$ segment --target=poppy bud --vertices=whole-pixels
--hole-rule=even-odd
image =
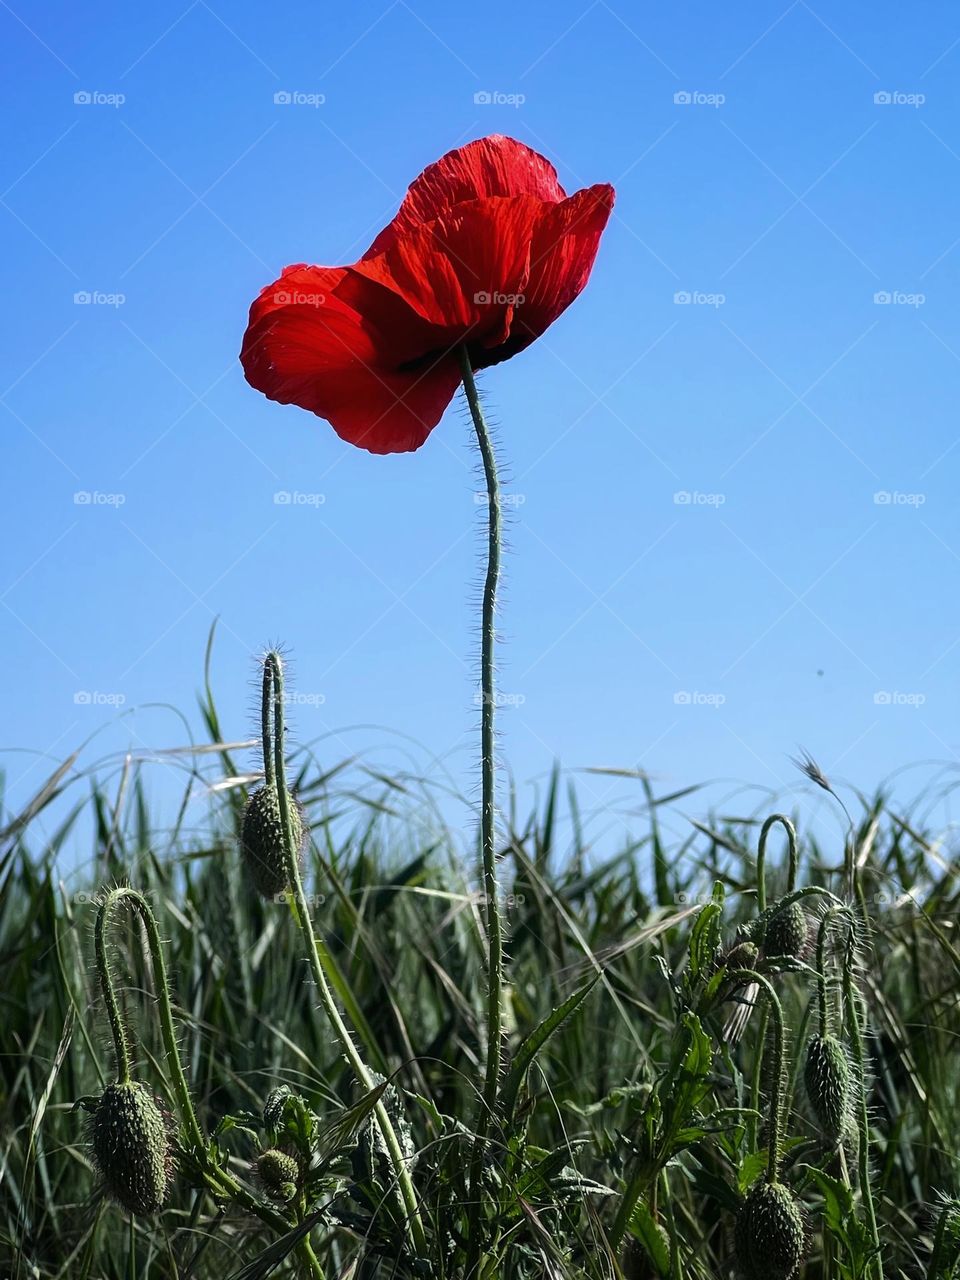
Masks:
[[[276,1148],[270,1148],[259,1155],[256,1166],[258,1175],[266,1193],[270,1198],[285,1202],[291,1200],[296,1193],[296,1186],[300,1171],[296,1158]]]
[[[255,888],[265,899],[271,899],[289,889],[278,790],[274,784],[264,784],[251,795],[243,818],[240,841],[242,857]],[[304,832],[300,805],[288,791],[287,799],[292,839],[297,858],[301,855],[304,839]]]
[[[803,1260],[806,1233],[801,1208],[793,1194],[782,1184],[760,1180],[751,1190],[739,1212],[735,1230],[735,1244],[739,1263],[746,1280],[791,1280]]]
[[[769,957],[778,956],[800,958],[806,953],[809,937],[809,930],[807,918],[800,903],[796,901],[775,911],[767,925],[763,942],[764,952]]]
[[[133,1214],[146,1215],[158,1212],[167,1201],[171,1180],[171,1161],[169,1135],[163,1112],[146,1086],[138,1082],[126,1081],[111,1085],[104,1090],[92,1119],[92,1140],[95,1159],[107,1191]]]
[[[825,1135],[835,1142],[839,1142],[849,1129],[852,1111],[853,1086],[850,1065],[843,1045],[833,1036],[813,1035],[808,1045],[804,1070],[806,1092],[815,1116]]]

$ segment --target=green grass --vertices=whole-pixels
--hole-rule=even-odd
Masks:
[[[335,962],[340,993],[368,1067],[395,1086],[383,1096],[416,1160],[411,1168],[427,1239],[427,1258],[413,1262],[393,1187],[362,1097],[318,1004],[289,908],[251,895],[235,847],[250,778],[245,747],[189,747],[164,759],[184,777],[183,803],[174,822],[156,826],[148,798],[150,762],[55,776],[24,814],[7,816],[0,852],[0,1276],[96,1279],[308,1275],[294,1222],[303,1219],[326,1277],[464,1276],[469,1161],[484,1064],[485,950],[475,862],[463,859],[430,801],[431,786],[294,753],[288,774],[313,830],[304,872],[315,925]],[[536,812],[522,817],[506,803],[499,852],[507,937],[507,1119],[490,1128],[482,1210],[484,1277],[712,1277],[733,1275],[733,1226],[739,1203],[764,1167],[771,1070],[770,1019],[756,1009],[737,1045],[722,1030],[737,1004],[723,996],[723,951],[757,915],[756,847],[762,813],[691,824],[697,796],[659,796],[644,778],[623,779],[637,793],[636,833],[616,855],[599,858],[578,817],[574,790],[557,774]],[[886,1277],[953,1276],[958,1244],[947,1222],[932,1262],[938,1196],[960,1193],[955,1133],[960,1089],[956,872],[949,854],[882,797],[853,803],[858,907],[870,920],[855,979],[865,1007],[870,1177]],[[275,1222],[198,1189],[185,1159],[169,1206],[155,1218],[133,1218],[101,1194],[78,1099],[98,1095],[113,1077],[114,1061],[92,959],[97,891],[124,882],[142,891],[158,918],[172,984],[174,1013],[191,1093],[206,1134],[237,1117],[218,1139],[225,1167]],[[802,1087],[802,1049],[817,1020],[812,955],[804,968],[759,962],[783,1004],[786,1040],[783,1179],[806,1208],[808,1247],[803,1278],[875,1276],[855,1139],[836,1152],[820,1141]],[[114,932],[123,1016],[132,1033],[136,1073],[177,1113],[156,1013],[156,977],[133,916],[120,910]],[[315,1137],[308,1187],[287,1207],[268,1200],[251,1167],[265,1139],[261,1107],[280,1083],[302,1096]],[[801,834],[799,884],[846,893],[843,847],[820,848]],[[80,884],[63,862],[86,823],[93,828],[90,873]],[[772,835],[768,897],[774,902],[786,887],[778,835]],[[566,1001],[569,1010],[542,1045],[519,1046]],[[204,717],[213,744],[224,738],[209,694]],[[834,977],[844,956],[827,953]]]

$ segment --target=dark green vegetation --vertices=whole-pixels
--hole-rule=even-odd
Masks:
[[[208,745],[167,756],[184,776],[184,803],[174,827],[155,827],[147,797],[149,763],[88,777],[63,770],[22,816],[9,818],[0,848],[0,1276],[110,1280],[138,1277],[464,1277],[471,1153],[484,1075],[485,950],[476,865],[466,866],[415,780],[379,776],[293,751],[286,776],[309,828],[303,887],[318,936],[330,955],[327,976],[373,1084],[363,1090],[322,1008],[290,903],[253,892],[238,849],[245,802],[260,780],[243,771],[247,750]],[[884,800],[858,801],[847,846],[799,842],[793,895],[777,826],[769,830],[766,898],[756,892],[760,828],[769,811],[693,824],[697,795],[657,796],[645,778],[623,778],[637,793],[635,839],[614,856],[598,857],[557,777],[534,815],[502,814],[499,867],[506,927],[505,1050],[498,1111],[487,1130],[479,1223],[483,1279],[735,1276],[787,1278],[802,1251],[798,1277],[947,1277],[960,1273],[957,1140],[960,1095],[957,926],[960,886],[947,851]],[[207,1151],[192,1147],[161,1026],[160,978],[131,899],[117,899],[105,933],[135,1080],[160,1099],[176,1150],[168,1200],[161,1212],[143,1214],[166,1194],[158,1112],[136,1103],[122,1165],[91,1146],[89,1115],[118,1074],[93,956],[99,890],[127,882],[141,893],[159,922],[181,1057]],[[412,1232],[382,1127],[395,1134],[417,1198],[423,1239]],[[92,824],[93,862],[86,878],[65,883],[60,855]],[[224,740],[212,700],[203,708],[212,742]],[[120,1195],[116,1170],[136,1173],[138,1191]]]

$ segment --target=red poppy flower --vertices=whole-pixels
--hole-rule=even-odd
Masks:
[[[347,267],[290,266],[253,303],[240,357],[248,383],[275,401],[295,404],[328,420],[341,437],[376,454],[417,450],[438,422],[460,383],[458,350],[465,343],[475,370],[512,357],[540,336],[579,294],[587,281],[615,197],[610,185],[596,185],[567,197],[550,162],[511,138],[493,135],[448,153],[414,180],[398,212],[359,261]]]

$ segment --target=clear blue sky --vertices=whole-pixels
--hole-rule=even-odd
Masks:
[[[225,733],[248,734],[250,654],[278,637],[296,654],[298,739],[328,734],[327,758],[364,748],[382,765],[405,758],[391,732],[412,736],[468,790],[476,786],[475,599],[480,541],[469,428],[455,407],[418,454],[376,459],[341,442],[319,418],[271,403],[245,386],[237,356],[250,300],[287,262],[350,262],[393,213],[410,179],[448,148],[488,132],[509,132],[550,156],[567,188],[611,180],[619,196],[588,290],[539,343],[484,377],[514,498],[503,625],[504,753],[522,784],[541,777],[550,765],[645,767],[668,789],[723,776],[778,789],[796,781],[787,757],[804,745],[832,772],[868,790],[898,766],[956,759],[960,735],[960,535],[957,498],[960,380],[960,9],[942,0],[909,11],[895,3],[609,4],[606,0],[457,7],[429,0],[318,4],[28,5],[2,5],[4,147],[2,165],[5,296],[2,546],[3,746],[38,753],[6,755],[11,807],[26,798],[58,759],[101,728],[88,753],[178,745],[184,729],[158,702],[192,711],[210,620],[221,617],[214,672]],[[608,780],[591,778],[584,808],[606,804]],[[906,798],[923,782],[923,768],[902,782]],[[277,492],[323,496],[278,505]]]

